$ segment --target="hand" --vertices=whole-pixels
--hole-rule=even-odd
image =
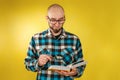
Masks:
[[[44,66],[47,62],[52,60],[52,57],[48,55],[43,54],[41,55],[40,56],[38,60],[38,65],[40,66]]]
[[[62,71],[58,70],[56,70],[54,71],[60,74],[60,75],[69,76],[73,76],[77,74],[77,69],[75,68],[73,69],[71,70],[73,71],[67,72],[69,71],[64,71],[60,70]]]

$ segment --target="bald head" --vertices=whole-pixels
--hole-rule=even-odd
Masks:
[[[57,18],[58,19],[65,16],[63,7],[58,4],[53,4],[49,6],[48,9],[48,16],[53,18]]]

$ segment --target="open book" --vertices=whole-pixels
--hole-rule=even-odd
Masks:
[[[48,70],[52,70],[53,71],[57,70],[70,71],[73,69],[71,68],[75,68],[81,66],[86,65],[86,61],[81,61],[83,62],[79,61],[74,63],[73,63],[67,66],[63,66],[53,65],[48,68]]]

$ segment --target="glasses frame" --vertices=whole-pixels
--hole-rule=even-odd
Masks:
[[[62,20],[62,18],[57,20],[55,18],[51,18],[48,16],[47,15],[49,22],[50,20],[50,23],[54,25],[55,24],[58,22],[59,24],[63,24],[65,22],[65,18],[64,16]]]

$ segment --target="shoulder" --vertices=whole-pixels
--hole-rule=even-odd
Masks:
[[[70,32],[65,31],[65,35],[66,34],[68,38],[72,38],[80,40],[79,39],[79,37],[77,35]]]
[[[47,30],[40,32],[36,33],[31,37],[35,38],[44,37],[47,35],[48,31],[49,30]]]

